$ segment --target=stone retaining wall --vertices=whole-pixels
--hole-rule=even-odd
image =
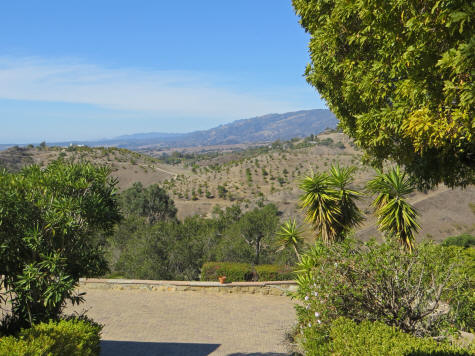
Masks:
[[[279,281],[257,282],[237,282],[221,284],[217,282],[181,281],[167,281],[145,280],[109,279],[102,279],[82,278],[79,285],[97,289],[114,289],[118,290],[131,289],[158,291],[167,291],[171,292],[180,291],[193,291],[207,293],[243,293],[281,296],[297,290],[297,283],[294,281]]]

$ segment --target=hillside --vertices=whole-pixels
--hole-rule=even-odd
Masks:
[[[207,130],[197,131],[182,134],[174,133],[162,133],[156,132],[125,135],[110,139],[91,141],[59,142],[53,145],[58,146],[68,146],[72,143],[78,145],[86,145],[92,147],[104,146],[109,147],[118,147],[137,150],[149,149],[199,146],[243,144],[274,141],[279,139],[286,140],[296,137],[303,137],[312,133],[317,134],[328,128],[332,129],[336,127],[337,121],[332,111],[321,109],[316,109],[280,114],[272,114],[246,119],[239,120]],[[0,150],[9,148],[14,145],[0,145]]]
[[[227,146],[185,148],[163,155],[164,151],[149,149],[149,155],[118,148],[58,147],[10,149],[0,153],[0,165],[7,166],[11,169],[17,169],[22,165],[34,163],[45,165],[51,160],[61,157],[68,160],[87,160],[99,164],[112,166],[112,175],[119,179],[119,187],[124,190],[138,180],[146,186],[157,182],[166,189],[175,201],[180,219],[195,214],[210,216],[216,204],[223,207],[238,203],[245,209],[268,203],[276,203],[284,218],[291,216],[301,218],[298,206],[298,181],[312,171],[326,171],[332,163],[357,166],[357,171],[354,186],[361,190],[373,173],[372,169],[361,164],[360,154],[345,135],[333,132],[289,141],[278,141],[271,144]],[[419,238],[426,237],[439,240],[451,235],[475,232],[474,214],[475,198],[475,187],[452,190],[443,186],[426,194],[419,192],[413,194],[410,199],[421,213],[421,230]],[[363,239],[378,235],[369,204],[371,198],[365,197],[358,203],[368,218],[359,229],[356,235]]]
[[[268,142],[278,140],[286,140],[296,137],[304,137],[311,133],[318,134],[328,128],[335,128],[337,123],[335,116],[328,110],[317,110],[311,110],[294,112],[282,114],[273,114],[247,119],[240,120],[208,130],[189,133],[177,138],[168,138],[165,144],[173,147],[180,146],[197,146],[224,145],[246,143]]]

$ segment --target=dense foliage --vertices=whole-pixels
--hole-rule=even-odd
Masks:
[[[201,271],[201,281],[217,281],[219,276],[226,276],[226,282],[246,281],[250,281],[254,279],[254,273],[252,265],[248,263],[226,262],[207,262],[203,264]]]
[[[255,270],[257,275],[257,279],[260,281],[283,281],[294,280],[296,276],[295,275],[295,267],[266,264],[264,265],[259,265],[255,266]]]
[[[316,88],[340,121],[341,128],[361,146],[375,164],[379,164],[385,159],[393,159],[404,166],[423,188],[443,182],[451,186],[463,186],[475,183],[475,111],[473,72],[475,65],[475,50],[474,31],[475,7],[473,2],[462,0],[434,0],[420,1],[398,0],[379,1],[311,0],[293,0],[293,5],[303,27],[311,36],[309,47],[311,59],[305,73],[308,82]]]
[[[296,258],[290,247],[278,252],[274,242],[274,233],[279,225],[278,212],[274,205],[269,205],[243,213],[238,205],[223,209],[215,208],[213,218],[206,218],[195,216],[186,218],[182,221],[174,220],[159,221],[148,225],[146,218],[130,214],[118,227],[114,235],[109,239],[110,247],[110,260],[114,274],[128,278],[183,280],[194,280],[199,278],[201,268],[204,263],[210,261],[220,261],[250,263],[254,264],[258,259],[260,263],[292,264],[296,262]]]
[[[76,303],[82,300],[81,295],[76,295],[74,291],[80,277],[102,275],[107,269],[103,246],[105,241],[99,236],[98,232],[108,234],[120,219],[115,193],[115,181],[108,178],[109,172],[108,168],[98,168],[90,164],[66,164],[57,160],[45,169],[35,166],[30,166],[17,173],[0,172],[0,302],[11,301],[11,311],[2,317],[3,327],[15,329],[38,322],[57,318],[67,300]]]
[[[294,268],[288,266],[267,264],[254,266],[248,263],[224,262],[206,262],[201,269],[201,281],[217,281],[219,276],[226,276],[226,282],[243,281],[272,281],[293,280],[295,277]]]
[[[394,240],[381,244],[370,242],[362,244],[352,240],[347,240],[330,246],[319,243],[302,257],[297,278],[299,289],[296,296],[304,304],[297,307],[302,343],[313,349],[324,348],[328,346],[330,331],[333,323],[340,317],[348,318],[356,322],[377,321],[396,327],[402,331],[417,336],[441,336],[451,330],[463,329],[468,330],[474,327],[475,303],[473,292],[473,283],[466,268],[467,260],[462,249],[455,247],[445,247],[428,242],[421,243],[411,254],[402,250]]]
[[[35,355],[62,356],[66,355],[71,356],[98,356],[100,353],[100,337],[102,326],[90,321],[73,319],[68,321],[64,320],[57,322],[51,321],[47,323],[34,324],[31,328],[21,330],[18,336],[13,336],[5,337],[0,339],[0,356],[16,356]]]
[[[475,350],[471,350],[457,346],[452,345],[447,342],[438,342],[429,337],[422,338],[413,336],[381,322],[364,321],[359,324],[346,318],[339,318],[332,324],[330,332],[330,341],[328,348],[333,355],[358,356],[362,355],[371,356],[379,356],[383,355],[390,356],[430,355],[447,356],[467,356],[472,355]],[[307,355],[322,355],[322,353],[315,353],[311,351]]]
[[[175,219],[177,210],[172,199],[168,195],[164,189],[155,184],[145,188],[143,186],[140,182],[136,182],[131,187],[120,194],[120,203],[122,210],[126,216],[133,215],[144,217],[151,223],[162,221],[169,219]]]
[[[468,248],[471,247],[475,247],[475,236],[468,234],[463,234],[461,235],[448,237],[443,241],[443,245],[446,246],[456,246]]]

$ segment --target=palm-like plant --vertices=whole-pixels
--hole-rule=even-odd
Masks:
[[[351,228],[359,224],[362,220],[362,215],[355,203],[359,193],[347,187],[351,183],[353,178],[354,168],[341,168],[337,165],[331,167],[330,174],[323,173],[315,174],[305,177],[299,187],[305,192],[300,198],[302,208],[305,210],[306,220],[312,224],[319,235],[325,243],[330,243],[343,240]]]
[[[337,236],[344,238],[352,228],[359,225],[363,219],[363,215],[355,203],[361,194],[355,190],[349,189],[349,185],[353,182],[353,175],[356,169],[355,167],[345,167],[341,168],[337,165],[330,168],[330,185],[335,189],[338,200],[338,205],[340,210],[339,219],[339,223],[337,227]]]
[[[383,232],[390,236],[396,237],[404,247],[410,251],[414,248],[414,235],[420,227],[417,222],[418,213],[414,207],[404,199],[407,195],[414,191],[414,187],[406,176],[397,166],[386,173],[377,170],[377,176],[368,183],[368,190],[377,195],[372,204],[375,209],[378,220],[379,229]]]
[[[304,239],[302,235],[303,231],[301,227],[298,226],[295,219],[290,219],[281,225],[280,229],[277,233],[277,243],[279,246],[279,250],[281,250],[290,247],[294,249],[296,255],[299,262],[301,261],[301,257],[299,252],[299,248],[303,245]]]

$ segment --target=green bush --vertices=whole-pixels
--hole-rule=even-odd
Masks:
[[[83,296],[77,293],[76,288],[80,277],[90,277],[103,275],[107,270],[107,262],[105,256],[105,237],[113,232],[115,224],[121,220],[115,189],[117,179],[109,177],[110,167],[98,167],[88,163],[73,164],[58,160],[51,163],[44,169],[35,165],[23,168],[19,173],[0,172],[0,286],[7,295],[12,296],[10,311],[0,316],[0,328],[8,333],[14,333],[25,327],[52,319],[57,319],[67,302],[74,304],[82,302]]]
[[[467,248],[473,246],[475,246],[475,236],[473,236],[469,234],[461,234],[463,235],[453,236],[449,237],[444,240],[442,244],[444,246],[457,246]]]
[[[389,326],[381,322],[375,322],[365,321],[359,324],[348,319],[340,318],[333,322],[330,332],[331,345],[330,348],[333,355],[357,356],[361,355],[374,356],[386,355],[391,356],[417,355],[421,356],[426,355],[440,356],[473,355],[470,351],[447,343],[437,342],[433,339],[428,337],[423,338],[419,338],[403,332],[394,327]],[[310,350],[309,354],[313,354]]]
[[[203,265],[201,272],[201,281],[217,281],[219,276],[226,276],[226,282],[249,281],[253,279],[253,270],[251,265],[246,263],[222,262],[208,262]]]
[[[312,344],[324,342],[333,322],[341,316],[359,322],[367,320],[380,321],[415,336],[439,336],[455,329],[471,330],[475,313],[475,300],[471,281],[466,270],[465,250],[455,246],[445,247],[429,242],[420,243],[411,254],[403,250],[393,240],[380,244],[371,241],[363,244],[349,238],[341,243],[328,246],[319,242],[306,254],[301,257],[302,262],[298,266],[297,280],[299,288],[295,296],[303,303],[296,306],[299,324],[304,329],[312,329],[320,335],[311,335]],[[302,342],[306,343],[306,336],[305,332]]]
[[[276,281],[291,280],[295,279],[295,274],[293,268],[289,266],[273,265],[258,265],[254,267],[259,281]]]
[[[244,263],[224,262],[208,262],[203,265],[201,272],[201,281],[217,281],[219,276],[226,276],[226,282],[249,281],[253,280],[266,281],[274,281],[291,280],[295,278],[294,269],[288,266],[274,265],[258,265],[253,267],[251,264]]]
[[[90,356],[99,355],[100,351],[100,336],[102,328],[99,324],[85,320],[72,319],[72,320],[63,320],[58,322],[40,323],[28,329],[22,329],[17,337],[12,336],[6,337],[0,339],[0,356],[41,356],[45,355],[52,356]]]

